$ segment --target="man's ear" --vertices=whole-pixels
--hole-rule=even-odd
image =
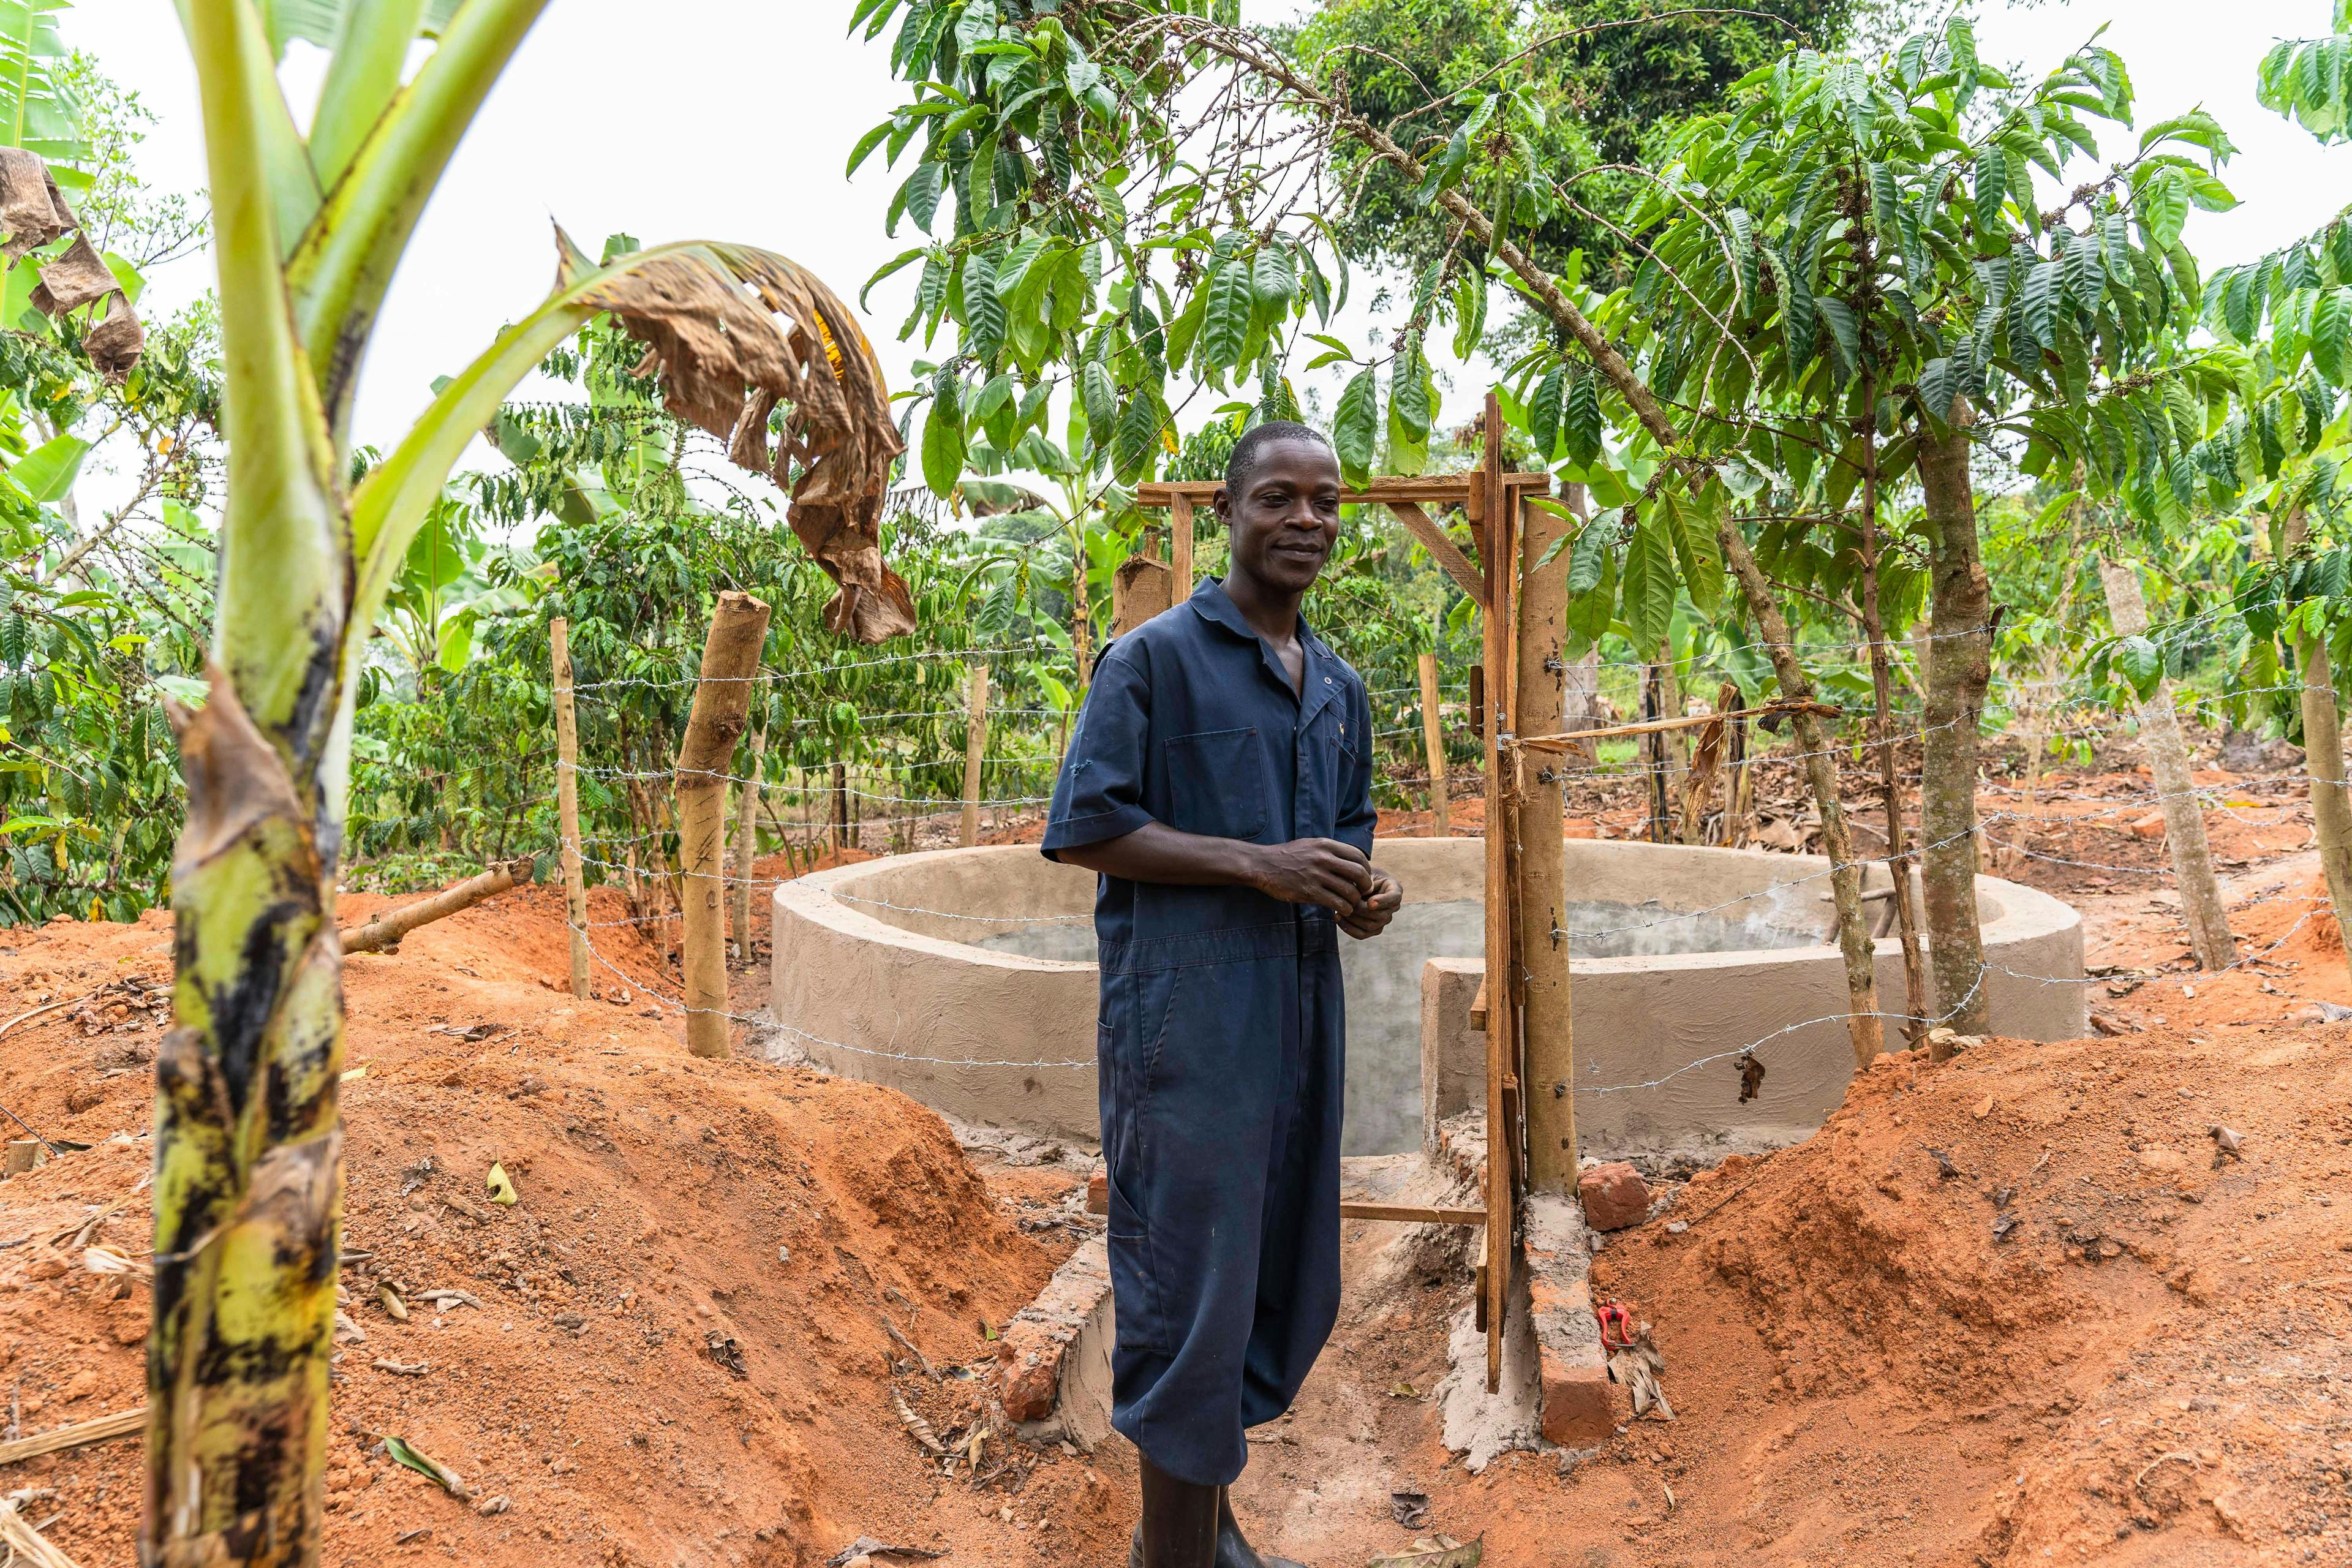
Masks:
[[[1211,508],[1222,523],[1231,524],[1232,502],[1228,489],[1221,484],[1211,498]]]

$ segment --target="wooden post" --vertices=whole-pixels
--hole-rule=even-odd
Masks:
[[[980,803],[982,796],[982,773],[986,748],[989,678],[985,662],[971,666],[969,700],[967,745],[964,773],[961,843],[968,848],[980,842]]]
[[[752,955],[752,901],[758,844],[757,829],[764,786],[761,776],[768,730],[764,725],[751,732],[749,743],[749,760],[743,781],[738,785],[735,847],[735,875],[730,889],[730,917],[738,962],[749,963]]]
[[[560,861],[565,890],[566,916],[569,933],[571,990],[576,998],[591,996],[586,900],[582,859],[577,784],[577,737],[572,674],[568,647],[568,622],[558,616],[550,625],[555,718],[559,755],[557,773],[559,803]]]
[[[719,595],[707,640],[696,693],[674,768],[679,840],[685,989],[688,1049],[698,1057],[719,1058],[730,1055],[723,866],[727,775],[744,729],[771,614],[768,605],[749,595],[730,590]]]
[[[1524,985],[1525,1104],[1528,1190],[1568,1197],[1576,1191],[1579,1154],[1575,1116],[1570,963],[1567,934],[1564,823],[1565,757],[1538,755],[1523,758],[1517,891]],[[1548,510],[1525,507],[1514,491],[1513,505],[1521,507],[1518,689],[1515,715],[1522,725],[1543,723],[1564,712],[1568,691],[1566,571],[1558,564],[1539,572],[1536,565],[1569,529],[1568,520]],[[1580,518],[1586,513],[1583,487],[1573,484],[1565,494],[1567,509]]]
[[[1172,601],[1181,604],[1189,599],[1194,588],[1193,569],[1193,505],[1191,497],[1180,494],[1173,497],[1170,503],[1171,539]]]
[[[1486,1030],[1486,1248],[1487,1387],[1499,1393],[1504,1331],[1514,1258],[1518,1138],[1515,1111],[1519,1014],[1514,931],[1516,870],[1506,773],[1517,753],[1504,750],[1504,737],[1513,732],[1515,636],[1513,510],[1502,489],[1500,400],[1490,392],[1485,416],[1485,462],[1466,508],[1473,524],[1484,523],[1480,544],[1487,601],[1482,622],[1482,667],[1485,672],[1484,781],[1486,868],[1485,948],[1488,1005]]]
[[[1432,837],[1450,837],[1448,783],[1442,735],[1437,661],[1434,653],[1425,652],[1419,656],[1418,665],[1423,733],[1432,800]]]
[[[341,950],[347,954],[393,951],[409,932],[421,926],[450,916],[530,880],[532,860],[527,857],[507,864],[495,866],[423,900],[383,912],[362,925],[339,932]]]
[[[851,824],[850,819],[850,797],[847,768],[845,763],[835,762],[832,767],[833,831],[834,845],[836,855],[850,847]]]
[[[2166,825],[2168,846],[2179,885],[2183,917],[2199,967],[2210,971],[2229,967],[2234,960],[2234,944],[2214,869],[2200,807],[2192,785],[2189,755],[2179,729],[2169,680],[2160,679],[2153,695],[2137,709],[2141,736]],[[2100,571],[2114,629],[2120,637],[2144,636],[2149,624],[2136,569],[2130,563],[2101,560]]]

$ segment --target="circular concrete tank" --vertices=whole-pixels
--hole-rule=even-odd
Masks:
[[[1774,1146],[1805,1137],[1838,1102],[1851,1071],[1843,963],[1831,944],[1826,861],[1810,857],[1572,838],[1568,852],[1580,1133],[1589,1154]],[[784,1042],[834,1073],[889,1084],[954,1117],[1092,1142],[1097,1138],[1093,874],[1047,861],[1032,847],[996,847],[904,855],[817,873],[780,886],[774,896],[772,1008]],[[1381,938],[1341,943],[1349,1026],[1346,1152],[1396,1152],[1421,1143],[1426,1122],[1483,1100],[1466,1016],[1483,943],[1481,840],[1381,839],[1373,858],[1404,885],[1406,905]],[[1986,877],[1979,884],[1992,1028],[2004,1036],[2073,1038],[2084,1031],[2080,919],[2069,906],[2024,886]],[[1876,943],[1882,1005],[1899,1009],[1903,984],[1899,943],[1890,935]],[[1752,1042],[1766,1075],[1743,1102],[1740,1065],[1722,1056]]]

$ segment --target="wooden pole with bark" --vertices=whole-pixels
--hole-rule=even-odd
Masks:
[[[1881,608],[1880,545],[1877,526],[1879,476],[1874,382],[1865,375],[1863,405],[1873,412],[1859,422],[1864,446],[1860,542],[1862,627],[1868,645],[1874,692],[1873,728],[1878,753],[1887,847],[1887,861],[1897,913],[1906,984],[1906,1010],[1911,1019],[1906,1033],[1916,1039],[1933,1013],[1933,994],[1914,885],[1913,860],[1906,825],[1894,721],[1892,664]]]
[[[564,886],[572,994],[583,1000],[591,995],[586,893],[582,857],[577,777],[578,745],[572,669],[568,647],[568,621],[559,616],[550,622],[554,710],[559,756],[557,771],[561,868]]]
[[[2166,825],[2167,844],[2179,889],[2182,915],[2189,933],[2191,949],[2200,968],[2210,971],[2227,967],[2234,959],[2234,943],[2213,866],[2201,810],[2192,784],[2189,759],[2179,730],[2169,681],[2160,679],[2154,693],[2137,711],[2143,742]],[[2130,563],[2103,558],[2098,565],[2114,630],[2122,637],[2145,636],[2149,623],[2137,572]]]
[[[1450,837],[1448,783],[1439,707],[1439,680],[1435,654],[1424,651],[1417,658],[1423,737],[1432,803],[1432,837]]]
[[[688,1046],[696,1057],[719,1058],[730,1055],[725,934],[723,855],[726,785],[737,745],[744,731],[771,614],[768,605],[747,594],[729,590],[719,595],[706,643],[699,678],[676,763]]]
[[[1960,1034],[1979,1035],[1989,1032],[1989,1008],[1976,885],[1978,872],[1976,798],[1981,709],[1990,677],[1990,584],[1981,562],[1969,468],[1972,447],[1966,429],[1970,418],[1963,403],[1950,426],[1941,429],[1924,420],[1917,429],[1917,466],[1925,499],[1924,518],[1930,542],[1930,649],[1927,670],[1922,794],[1923,877],[1929,950],[1940,1020]]]
[[[1579,1153],[1573,1092],[1573,1028],[1563,819],[1565,757],[1522,758],[1517,899],[1526,1052],[1527,1183],[1529,1190],[1567,1196],[1576,1189]],[[1571,527],[1569,519],[1548,508],[1522,504],[1517,693],[1514,711],[1523,725],[1530,716],[1562,713],[1566,696],[1567,568],[1564,557],[1540,571],[1537,565]],[[1583,486],[1570,485],[1563,500],[1579,520],[1586,513]]]
[[[1850,830],[1843,809],[1828,731],[1810,708],[1798,707],[1791,715],[1793,731],[1822,821],[1823,853],[1832,864],[1832,894],[1849,997],[1849,1043],[1857,1068],[1866,1067],[1885,1047],[1876,991],[1874,944],[1864,915],[1861,867],[1855,863]],[[1718,527],[1718,541],[1772,665],[1782,697],[1793,704],[1810,704],[1816,700],[1811,683],[1796,654],[1788,622],[1744,538],[1727,514]]]
[[[751,731],[748,744],[749,760],[742,781],[738,784],[734,856],[735,872],[730,888],[730,921],[738,962],[749,963],[752,955],[752,903],[758,841],[757,828],[763,791],[762,773],[768,731],[765,725]]]
[[[985,662],[971,666],[969,692],[967,740],[964,772],[961,841],[968,848],[979,845],[983,770],[986,747],[989,675]]]
[[[530,880],[532,859],[524,858],[488,869],[416,902],[383,912],[364,924],[339,933],[343,953],[377,952],[393,949],[415,929],[454,914]]]
[[[2295,638],[2309,795],[2324,879],[2348,967],[2352,967],[2352,794],[2347,794],[2346,763],[2330,651],[2325,636],[2305,634]],[[2307,539],[2307,517],[2298,508],[2287,521],[2284,543],[2292,555]]]

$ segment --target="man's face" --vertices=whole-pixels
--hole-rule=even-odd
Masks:
[[[1286,592],[1302,593],[1316,581],[1337,539],[1342,479],[1335,456],[1324,444],[1306,439],[1285,439],[1263,448],[1241,494],[1220,489],[1213,505],[1229,531],[1234,565],[1267,586]]]

